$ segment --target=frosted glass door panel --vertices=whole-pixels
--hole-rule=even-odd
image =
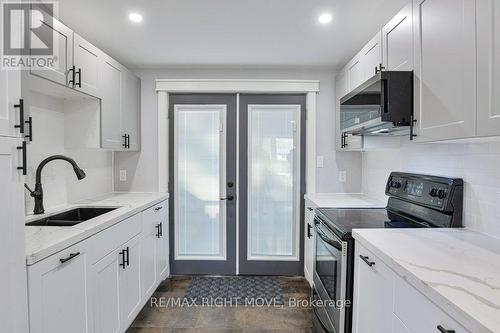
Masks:
[[[226,254],[225,243],[226,203],[220,199],[224,197],[225,181],[225,129],[226,106],[208,105],[175,105],[175,201],[176,258],[199,260],[204,258],[213,259],[224,259]]]
[[[300,222],[298,218],[298,199],[299,155],[297,142],[300,116],[300,105],[248,105],[248,237],[248,253],[249,259],[263,259],[270,260],[275,257],[279,260],[292,260],[298,257],[298,227]]]

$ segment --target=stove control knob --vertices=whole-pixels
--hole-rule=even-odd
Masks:
[[[432,188],[429,193],[430,196],[432,197],[436,197],[438,194],[438,190],[436,188]]]
[[[443,199],[446,197],[446,191],[442,189],[441,188],[438,192],[438,198]]]

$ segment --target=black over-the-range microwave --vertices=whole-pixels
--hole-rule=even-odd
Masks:
[[[413,82],[413,71],[381,71],[349,93],[340,99],[340,128],[343,135],[347,134],[358,135],[403,135],[410,134],[410,138],[413,138],[413,108],[414,103]]]

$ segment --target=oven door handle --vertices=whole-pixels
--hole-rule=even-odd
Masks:
[[[321,230],[319,225],[315,225],[317,226],[315,228],[318,235],[324,242],[340,251],[342,251],[342,246],[340,242],[333,240],[327,237],[327,235]]]

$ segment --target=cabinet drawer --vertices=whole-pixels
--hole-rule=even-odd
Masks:
[[[89,260],[92,264],[103,258],[105,256],[113,251],[118,247],[142,232],[142,221],[141,214],[139,213],[132,216],[97,234],[93,236],[88,240],[92,245],[89,251]]]
[[[398,276],[395,278],[394,295],[394,312],[397,316],[411,332],[416,333],[422,332],[439,333],[438,324],[447,330],[452,330],[456,333],[467,333],[468,331],[464,328],[408,283]],[[414,315],[418,312],[418,316]]]
[[[165,200],[151,207],[143,212],[144,220],[147,221],[153,221],[157,223],[161,222],[165,222],[168,216],[168,212],[167,205],[168,207],[168,202],[169,201]]]

